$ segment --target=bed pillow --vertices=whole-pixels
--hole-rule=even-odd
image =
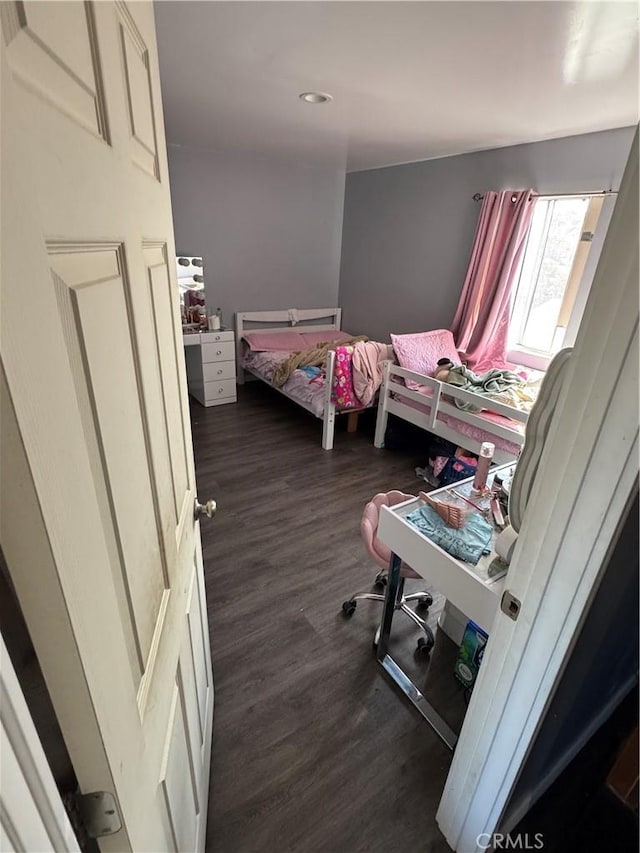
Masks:
[[[425,375],[431,375],[436,369],[438,360],[445,357],[458,364],[462,361],[456,349],[452,334],[449,330],[440,329],[426,332],[402,335],[390,335],[393,348],[400,366]],[[406,382],[407,387],[413,390],[419,390],[423,387],[409,378]]]
[[[346,332],[338,330],[329,331],[307,332],[302,332],[301,335],[304,339],[306,348],[313,347],[326,342],[343,342],[351,339],[353,336]]]
[[[305,342],[303,336],[298,332],[290,330],[283,330],[282,332],[264,333],[259,331],[244,333],[242,337],[252,351],[274,352],[275,351],[297,352],[304,349],[308,346]]]

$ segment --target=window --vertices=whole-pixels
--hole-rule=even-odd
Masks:
[[[586,195],[556,198],[539,196],[534,202],[535,208],[513,295],[509,331],[508,360],[544,370],[553,355],[564,346],[573,342],[566,341],[567,328],[574,325],[572,317],[593,235],[602,206],[603,197]]]

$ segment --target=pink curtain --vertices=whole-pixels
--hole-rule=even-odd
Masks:
[[[468,269],[451,330],[458,350],[470,368],[477,372],[505,365],[512,286],[524,248],[533,212],[532,189],[520,191],[487,192],[484,197]]]

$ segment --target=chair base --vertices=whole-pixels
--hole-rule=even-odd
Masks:
[[[404,587],[404,579],[401,579],[395,604],[395,609],[401,611],[417,625],[425,635],[419,638],[417,648],[422,654],[428,655],[435,644],[435,639],[432,631],[425,620],[409,607],[409,602],[417,601],[420,608],[427,614],[429,608],[433,603],[433,599],[430,593],[425,590],[405,596],[403,591]],[[358,600],[370,600],[385,603],[386,595],[371,593],[357,592],[342,604],[342,611],[346,617],[352,616],[356,609]],[[380,585],[381,573],[376,578],[375,584]],[[378,631],[374,640],[374,646],[377,646]]]

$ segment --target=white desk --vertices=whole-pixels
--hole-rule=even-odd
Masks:
[[[382,506],[377,535],[392,551],[385,601],[377,646],[377,660],[449,747],[453,749],[457,740],[455,734],[388,653],[389,639],[399,584],[401,561],[407,563],[469,618],[485,629],[489,634],[496,613],[499,607],[506,575],[491,576],[490,566],[496,556],[494,552],[482,557],[475,566],[455,558],[442,549],[406,520],[406,516],[421,505],[420,499],[416,498],[391,507]],[[471,481],[467,480],[430,492],[430,496],[459,503],[452,492]],[[490,474],[489,482],[497,471],[505,472],[514,467],[513,463],[495,468]]]

